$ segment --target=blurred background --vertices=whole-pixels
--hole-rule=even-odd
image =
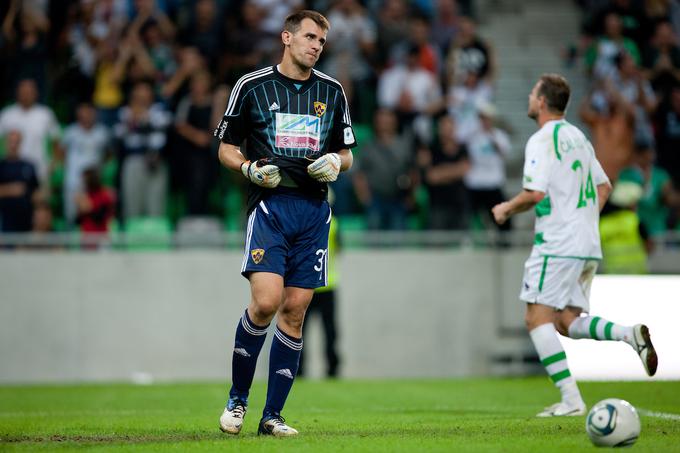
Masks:
[[[537,127],[526,115],[528,93],[542,72],[565,74],[573,90],[567,119],[587,132],[615,190],[601,217],[604,259],[600,272],[621,275],[671,274],[666,276],[615,280],[617,289],[652,284],[644,297],[667,303],[617,299],[641,308],[639,320],[664,318],[653,315],[676,309],[680,267],[680,2],[673,0],[316,0],[7,0],[0,9],[0,382],[217,379],[228,377],[233,329],[249,298],[247,281],[238,275],[242,254],[246,179],[220,167],[212,131],[224,112],[231,88],[243,74],[280,61],[283,18],[296,9],[311,8],[326,14],[332,25],[318,68],[342,82],[348,98],[357,142],[354,167],[333,183],[332,304],[321,299],[320,320],[308,319],[306,373],[309,377],[363,377],[509,375],[543,372],[523,326],[523,306],[517,299],[523,266],[533,240],[533,213],[525,213],[499,229],[492,221],[489,208],[520,190],[525,142]]]

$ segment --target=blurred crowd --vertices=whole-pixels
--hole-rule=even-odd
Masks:
[[[363,227],[379,229],[425,228],[465,229],[475,208],[484,213],[501,198],[500,189],[504,181],[503,159],[510,149],[508,136],[494,125],[496,111],[492,103],[495,66],[491,47],[477,35],[472,2],[449,0],[316,0],[74,0],[69,2],[13,0],[2,5],[1,65],[3,110],[0,119],[4,158],[0,168],[2,231],[26,231],[34,227],[33,213],[38,205],[50,209],[53,229],[103,232],[113,225],[122,228],[138,217],[166,217],[174,224],[184,217],[212,217],[232,225],[240,225],[244,181],[219,167],[211,132],[222,113],[231,87],[241,75],[279,60],[281,54],[280,31],[285,15],[299,8],[314,8],[326,14],[332,25],[319,68],[343,82],[361,146],[357,153],[357,169],[335,185],[336,214],[358,218]]]
[[[341,81],[348,95],[358,146],[354,169],[334,183],[334,213],[361,228],[460,230],[496,227],[489,216],[490,208],[504,198],[507,159],[513,147],[493,101],[497,68],[492,46],[478,33],[473,0],[41,0],[9,0],[0,4],[0,76],[2,156],[0,163],[0,230],[6,232],[41,230],[100,232],[127,227],[140,218],[161,218],[174,227],[189,219],[213,219],[223,227],[242,228],[245,180],[219,167],[212,130],[223,113],[231,88],[241,75],[281,59],[280,32],[284,18],[295,9],[310,8],[325,13],[332,25],[318,68]],[[579,108],[583,119],[590,127],[595,148],[610,178],[638,179],[643,190],[638,212],[650,212],[650,231],[655,234],[677,224],[678,194],[672,187],[680,187],[680,52],[677,42],[680,15],[677,1],[584,1],[584,25],[580,42],[565,54],[565,64],[581,62],[592,78],[592,91]]]
[[[583,18],[580,41],[566,56],[571,64],[579,58],[589,77],[590,90],[578,107],[581,120],[589,127],[592,142],[602,166],[614,185],[614,192],[601,217],[601,230],[605,255],[613,258],[612,268],[626,267],[643,272],[645,268],[644,255],[653,249],[654,239],[677,227],[680,210],[680,86],[680,2],[673,0],[603,0],[581,1],[583,8]]]

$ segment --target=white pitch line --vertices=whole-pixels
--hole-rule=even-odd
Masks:
[[[641,415],[670,420],[680,421],[680,415],[668,413],[651,411],[643,409],[638,409],[638,411]]]

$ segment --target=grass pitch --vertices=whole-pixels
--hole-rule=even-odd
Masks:
[[[594,449],[584,431],[584,417],[537,419],[535,413],[558,399],[558,392],[546,378],[512,379],[324,381],[297,381],[283,415],[301,433],[297,438],[280,439],[255,436],[264,399],[265,385],[257,382],[252,391],[249,411],[241,436],[229,436],[219,432],[218,423],[227,390],[225,384],[164,384],[148,386],[113,385],[43,386],[0,387],[0,451],[68,451],[72,450],[103,451],[291,451],[300,452],[339,451],[410,451],[577,452]],[[637,451],[680,452],[680,382],[580,383],[583,395],[589,405],[608,397],[624,398],[640,409],[653,412],[658,416],[642,415],[642,435],[633,448]]]

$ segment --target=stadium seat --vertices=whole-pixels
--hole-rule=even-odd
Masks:
[[[218,245],[222,234],[222,226],[220,220],[214,217],[202,216],[196,216],[192,217],[181,218],[177,225],[177,244],[179,247],[192,246],[211,246]]]
[[[358,215],[345,215],[338,217],[338,226],[341,231],[365,231],[367,228],[367,224],[365,216],[362,214]]]
[[[129,250],[139,251],[154,250],[169,250],[172,245],[172,229],[171,222],[165,217],[137,217],[126,220],[124,228],[126,234],[126,248]]]
[[[224,198],[224,227],[225,231],[240,231],[244,229],[243,214],[246,208],[244,204],[244,198],[239,189],[233,186],[226,194]]]
[[[112,188],[116,186],[116,176],[118,172],[118,161],[115,159],[107,159],[101,167],[100,174],[102,183],[104,186]]]

